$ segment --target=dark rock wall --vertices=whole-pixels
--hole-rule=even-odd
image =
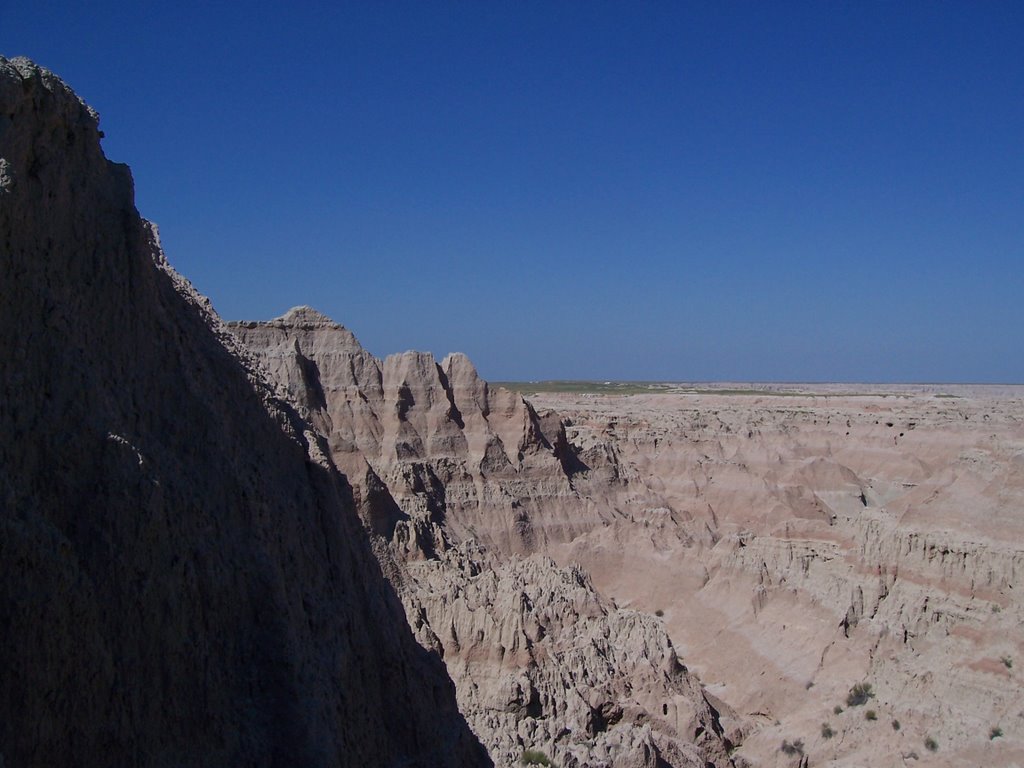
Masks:
[[[456,709],[452,686],[440,663],[414,643],[400,606],[381,574],[352,508],[350,490],[316,435],[288,404],[276,398],[201,296],[165,264],[154,228],[138,216],[128,168],[107,161],[100,150],[96,115],[57,78],[26,61],[0,59],[0,671],[0,753],[8,766],[79,765],[323,765],[398,766],[488,763]]]

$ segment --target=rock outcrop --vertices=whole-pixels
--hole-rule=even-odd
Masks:
[[[281,388],[328,435],[332,456],[353,481],[366,525],[379,539],[378,556],[405,604],[407,617],[422,645],[442,657],[456,685],[461,710],[498,765],[515,766],[526,750],[538,749],[563,768],[730,765],[729,750],[742,734],[741,723],[725,705],[712,706],[697,680],[680,663],[662,623],[652,616],[622,609],[596,591],[583,571],[531,554],[565,544],[610,522],[610,510],[579,492],[576,482],[605,492],[623,487],[584,463],[567,440],[561,418],[553,411],[538,412],[517,393],[487,385],[464,355],[450,355],[438,364],[430,354],[409,352],[378,361],[361,348],[349,331],[308,307],[299,307],[272,321],[232,323],[231,328],[272,373]]]
[[[319,434],[272,387],[204,300],[164,260],[155,229],[135,212],[130,171],[102,156],[96,115],[55,76],[23,59],[0,59],[0,485],[0,761],[9,766],[206,765],[417,766],[490,764],[456,708],[453,688],[440,661],[414,641],[398,599],[380,572],[344,481]]]
[[[656,768],[709,765],[1016,765],[1024,762],[1024,696],[1018,673],[1023,655],[1024,401],[1020,388],[958,389],[954,398],[914,385],[879,391],[714,391],[629,397],[541,396],[530,401],[482,381],[467,358],[410,352],[378,361],[342,326],[306,307],[268,322],[224,323],[163,258],[155,228],[137,216],[128,169],[105,160],[95,114],[55,77],[26,61],[0,61],[0,522],[0,765],[466,765],[516,765],[527,749],[543,753],[563,768]]]
[[[396,526],[406,527],[398,536],[412,542],[428,542],[430,525],[441,525],[456,539],[472,538],[500,552],[525,553],[536,551],[552,541],[567,542],[600,521],[598,513],[573,490],[572,477],[579,461],[567,443],[560,419],[539,414],[518,394],[486,384],[465,355],[453,353],[438,363],[430,353],[408,352],[378,360],[362,348],[350,331],[308,307],[299,307],[272,321],[231,323],[231,329],[260,358],[287,395],[300,404],[311,421],[328,436],[332,456],[353,483],[362,514],[373,531],[394,539]]]
[[[546,556],[514,557],[493,568],[485,567],[483,555],[473,544],[464,544],[447,550],[438,558],[408,564],[402,593],[419,642],[442,656],[456,682],[460,707],[498,765],[514,766],[526,749],[540,750],[562,768],[583,768],[729,765],[728,751],[742,735],[733,712],[715,709],[697,681],[681,663],[660,619],[645,613],[621,609],[595,590],[588,575],[578,567],[560,568]]]
[[[782,741],[804,744],[795,760],[851,766],[913,764],[912,754],[930,765],[1016,765],[1024,758],[1024,691],[1018,679],[1017,659],[1024,651],[1024,601],[1018,593],[1024,566],[1024,388],[960,388],[956,398],[924,388],[822,388],[828,396],[699,394],[598,398],[550,395],[533,398],[542,406],[559,409],[572,425],[567,431],[587,464],[601,469],[604,480],[578,476],[575,487],[606,496],[621,516],[553,553],[559,561],[582,563],[601,590],[627,606],[664,612],[665,624],[688,664],[753,726],[736,755],[761,764],[783,764]],[[845,704],[853,684],[872,684],[875,697],[863,708]],[[616,491],[613,474],[628,481]]]

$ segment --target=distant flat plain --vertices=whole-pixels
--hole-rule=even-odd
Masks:
[[[975,398],[995,397],[1002,398],[1024,397],[1024,384],[865,383],[819,382],[695,382],[592,380],[544,380],[540,381],[494,381],[490,384],[529,395],[541,393],[567,393],[605,395],[642,395],[657,394],[696,395],[801,396],[843,397],[932,396],[942,398],[970,397]]]

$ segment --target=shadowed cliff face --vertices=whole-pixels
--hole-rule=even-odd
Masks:
[[[351,493],[313,429],[271,390],[204,300],[164,262],[154,228],[137,215],[128,168],[108,162],[100,150],[96,115],[55,77],[26,61],[0,59],[0,480],[0,755],[6,765],[261,765],[489,765],[456,709],[452,686],[439,661],[414,643],[398,601],[380,572],[352,506]]]

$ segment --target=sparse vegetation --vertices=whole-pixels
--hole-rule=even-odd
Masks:
[[[521,759],[521,764],[529,766],[542,766],[549,767],[553,765],[544,752],[538,750],[529,749],[525,750]]]
[[[1012,658],[1006,655],[1001,657],[1001,661],[1007,669],[1012,668],[1013,664]]]
[[[891,725],[892,723],[892,728],[894,731],[898,731],[901,729],[901,725],[899,721],[897,719],[893,719]]]
[[[847,706],[861,706],[875,696],[870,683],[856,683],[850,690],[847,696],[846,701]]]
[[[833,713],[837,715],[841,714],[844,710],[842,706],[838,705],[836,705],[833,709]]]
[[[997,726],[995,726],[990,729],[989,735],[990,741],[1003,736],[1003,732],[1001,728]]]
[[[929,736],[924,739],[924,745],[928,750],[932,752],[936,752],[939,746],[937,742],[931,737]]]
[[[824,739],[828,739],[832,738],[836,734],[828,722],[822,724],[821,729],[821,735]]]
[[[797,739],[792,742],[784,739],[779,749],[785,754],[791,756],[804,754],[804,743],[802,739]]]
[[[659,608],[655,611],[655,615],[658,617],[663,617],[664,615],[664,610]]]
[[[865,719],[869,721],[877,721],[877,713],[873,710],[867,710],[865,713]]]
[[[1001,611],[1001,606],[997,604],[993,603],[991,607],[992,614],[993,613],[1000,613]]]

